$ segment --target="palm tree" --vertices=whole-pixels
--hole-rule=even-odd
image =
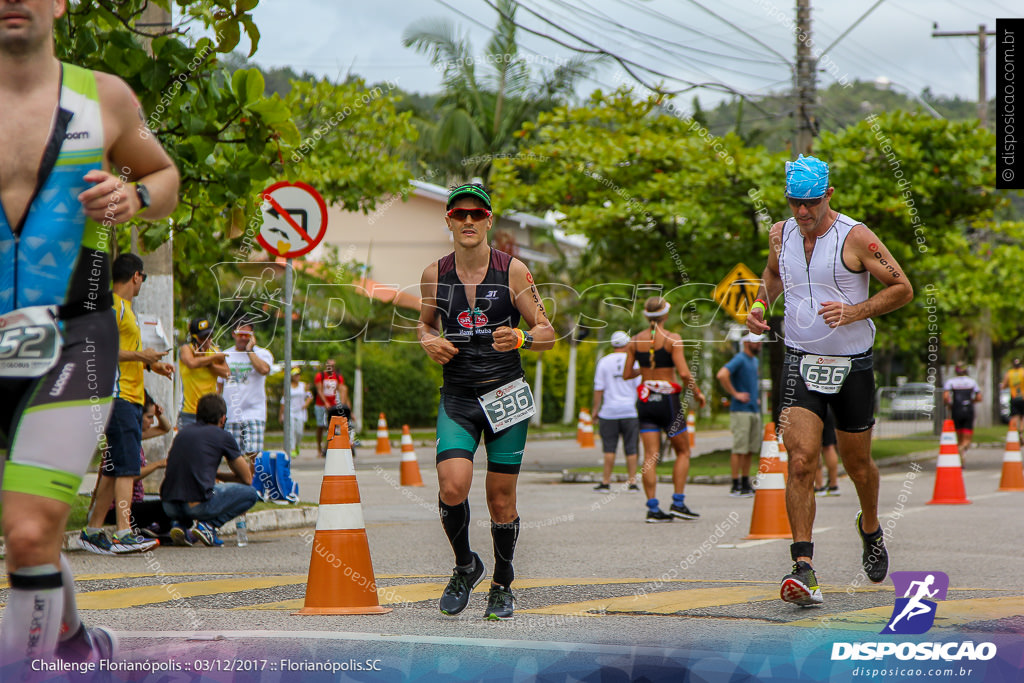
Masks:
[[[535,77],[525,56],[519,51],[514,20],[517,4],[514,0],[497,0],[499,19],[482,55],[475,57],[468,38],[459,36],[457,27],[442,19],[427,19],[407,28],[403,36],[403,44],[429,56],[432,64],[443,73],[444,90],[436,106],[436,120],[417,120],[420,131],[418,155],[420,161],[445,172],[452,181],[478,176],[487,179],[494,156],[513,153],[516,146],[515,134],[525,122],[533,119],[542,111],[552,108],[570,96],[580,78],[591,72],[596,60],[574,57]]]

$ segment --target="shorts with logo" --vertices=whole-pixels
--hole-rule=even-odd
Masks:
[[[762,427],[762,418],[760,412],[738,411],[731,411],[730,416],[730,426],[733,443],[732,452],[738,454],[746,454],[759,453],[763,436]]]
[[[0,378],[0,448],[8,449],[6,462],[0,457],[3,490],[36,495],[69,503],[76,497],[83,476],[105,431],[110,411],[117,366],[118,333],[113,309],[109,307],[62,321],[63,346],[57,364],[41,378]]]
[[[601,438],[604,453],[616,453],[619,439],[621,434],[625,455],[638,455],[639,418],[627,418],[611,419],[601,418],[599,422],[599,433]]]
[[[259,452],[263,450],[265,429],[265,421],[253,419],[226,423],[225,428],[234,438],[239,447],[240,451],[244,454]]]
[[[638,400],[636,404],[638,416],[640,432],[665,431],[668,436],[672,437],[687,431],[686,419],[681,410],[680,396],[677,392],[669,395],[651,391],[646,401]]]
[[[139,454],[141,450],[143,406],[123,399],[115,397],[106,433],[108,448],[109,460],[101,471],[102,475],[110,477],[137,477],[140,473],[140,461]]]
[[[834,394],[826,394],[809,390],[800,374],[800,361],[804,353],[787,348],[784,359],[782,375],[782,394],[781,409],[800,407],[815,413],[824,424],[827,418],[827,412],[830,407],[835,421],[835,429],[850,433],[859,433],[871,429],[875,422],[873,415],[875,386],[871,351],[851,357],[851,369],[839,391]]]
[[[521,467],[528,430],[529,420],[523,420],[496,433],[492,430],[482,407],[472,392],[449,388],[442,388],[437,420],[436,463],[453,458],[465,458],[472,461],[482,435],[487,455],[487,471],[517,475]]]

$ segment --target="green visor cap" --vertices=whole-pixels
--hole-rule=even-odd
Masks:
[[[456,200],[461,197],[468,196],[474,197],[483,202],[487,209],[491,211],[491,201],[487,192],[482,188],[476,185],[462,185],[452,190],[448,196],[446,208],[450,209]]]

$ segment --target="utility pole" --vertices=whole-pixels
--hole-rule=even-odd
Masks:
[[[811,13],[810,0],[797,0],[797,14],[796,19],[797,27],[796,64],[794,76],[794,93],[796,101],[796,110],[797,122],[795,143],[791,151],[794,158],[800,154],[811,155],[816,128],[814,114],[816,95],[816,61],[812,55],[811,26]]]
[[[976,373],[981,393],[988,409],[979,411],[977,426],[982,427],[990,426],[999,409],[998,395],[996,389],[998,385],[997,369],[992,362],[991,313],[988,309],[981,313],[980,328],[975,337],[975,355]],[[932,37],[978,37],[978,117],[982,128],[987,127],[987,94],[986,79],[987,35],[995,35],[995,31],[986,31],[986,24],[981,24],[976,32],[937,31],[933,29]]]
[[[176,351],[174,329],[174,314],[173,245],[171,239],[143,256],[148,279],[135,303],[135,309],[138,313],[154,315],[158,317],[171,345],[170,353],[163,360],[170,362],[176,362]],[[174,380],[168,380],[148,372],[145,379],[146,389],[163,408],[172,425],[176,423],[178,408],[175,386],[179,380],[176,372]],[[139,30],[158,35],[173,26],[170,12],[150,3],[138,18],[134,25]],[[169,449],[173,433],[152,441],[146,447],[152,461],[161,459]],[[140,254],[137,226],[132,226],[131,253]],[[142,41],[147,51],[151,51],[151,41],[147,39]]]
[[[978,93],[978,114],[982,128],[987,127],[987,87],[986,80],[987,36],[995,35],[996,31],[986,31],[986,24],[980,24],[977,31],[966,32],[944,31],[933,30],[932,37],[972,37],[977,36],[978,42],[978,76],[979,80]]]

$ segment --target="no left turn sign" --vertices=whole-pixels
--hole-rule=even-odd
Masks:
[[[325,236],[327,225],[327,211],[325,202],[319,193],[306,183],[281,181],[264,190],[262,208],[263,222],[256,240],[273,255],[288,258],[293,258],[306,254],[319,244]]]

